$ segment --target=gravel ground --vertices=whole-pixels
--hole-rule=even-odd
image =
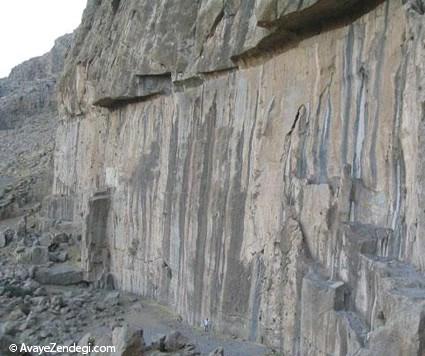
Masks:
[[[207,354],[221,345],[224,349],[226,356],[261,356],[271,352],[267,348],[261,345],[237,339],[232,339],[213,331],[206,333],[200,328],[194,328],[182,322],[178,322],[178,316],[172,313],[166,308],[151,301],[142,299],[139,302],[134,304],[126,318],[129,323],[144,330],[145,341],[148,345],[152,341],[157,339],[161,336],[177,330],[189,339],[203,355],[209,355]]]

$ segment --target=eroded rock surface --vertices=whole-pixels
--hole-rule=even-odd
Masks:
[[[425,351],[425,255],[423,135],[425,59],[424,52],[424,5],[422,0],[350,1],[221,0],[108,1],[90,0],[70,51],[59,87],[60,122],[56,138],[53,193],[41,211],[49,230],[60,220],[72,227],[81,255],[79,281],[140,294],[169,305],[193,326],[208,316],[219,331],[269,345],[285,355],[422,355]],[[43,248],[42,236],[28,234],[27,225],[16,233],[22,242],[16,253],[39,263],[54,263],[29,271],[23,281],[54,270],[76,257],[66,255],[61,237]],[[34,282],[25,287],[12,284],[5,294],[25,299],[29,288],[35,288]],[[48,301],[54,310],[63,308],[60,298]],[[7,335],[16,336],[16,324],[9,323]],[[27,307],[11,315],[22,321]],[[101,312],[109,309],[99,302],[91,304]],[[116,293],[104,299],[116,306]],[[46,292],[36,289],[40,299]],[[42,311],[47,299],[38,306]],[[8,118],[3,125],[13,124]]]
[[[0,220],[21,215],[24,209],[35,205],[51,192],[53,176],[52,172],[53,162],[52,162],[56,128],[58,123],[56,92],[56,81],[63,68],[65,58],[70,48],[72,35],[65,35],[57,40],[51,51],[44,55],[27,61],[15,67],[7,78],[0,79]]]
[[[131,1],[90,1],[65,68],[59,91],[61,123],[56,139],[54,193],[74,201],[73,222],[82,225],[82,263],[86,278],[94,281],[106,273],[113,275],[117,288],[145,295],[169,305],[195,326],[208,315],[220,330],[271,345],[286,355],[419,355],[424,352],[425,299],[424,284],[425,257],[422,148],[424,97],[423,5],[422,1],[212,1]]]

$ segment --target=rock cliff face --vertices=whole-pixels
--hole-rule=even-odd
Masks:
[[[51,51],[44,55],[27,61],[15,67],[7,78],[0,79],[0,220],[19,215],[23,207],[40,202],[42,198],[51,193],[53,178],[53,152],[56,128],[58,124],[56,93],[56,81],[63,68],[65,57],[71,45],[72,35],[65,35],[57,40]]]
[[[87,278],[94,280],[111,271],[119,288],[147,295],[171,306],[194,325],[208,315],[218,329],[278,347],[284,355],[421,355],[425,354],[425,218],[424,194],[425,170],[423,165],[425,101],[424,2],[417,1],[255,0],[220,0],[104,1],[90,0],[65,67],[59,93],[61,121],[56,140],[53,213],[81,223],[83,230],[83,265]]]

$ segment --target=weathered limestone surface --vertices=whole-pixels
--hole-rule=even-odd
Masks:
[[[56,140],[54,193],[74,198],[73,217],[83,225],[83,266],[88,277],[100,278],[99,261],[92,257],[102,251],[119,288],[150,296],[172,307],[194,325],[208,315],[219,329],[280,348],[284,355],[422,355],[425,351],[425,268],[423,132],[424,104],[424,5],[422,1],[342,2],[330,0],[306,1],[94,1],[89,3],[68,60],[59,93],[61,121]],[[97,197],[108,192],[104,207]]]

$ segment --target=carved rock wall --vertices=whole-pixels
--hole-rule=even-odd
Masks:
[[[108,250],[106,259],[119,287],[148,296],[170,305],[193,325],[208,315],[219,329],[278,347],[286,355],[378,355],[420,355],[425,346],[425,280],[421,273],[425,268],[424,250],[422,142],[424,57],[423,2],[386,1],[381,4],[353,0],[341,8],[337,1],[294,2],[290,1],[163,1],[157,2],[135,1],[90,1],[60,85],[61,121],[56,140],[54,193],[74,197],[74,219],[85,227],[83,262],[88,278],[97,279],[99,267],[89,255]],[[105,206],[95,197],[107,194]],[[320,18],[334,9],[336,16]]]

